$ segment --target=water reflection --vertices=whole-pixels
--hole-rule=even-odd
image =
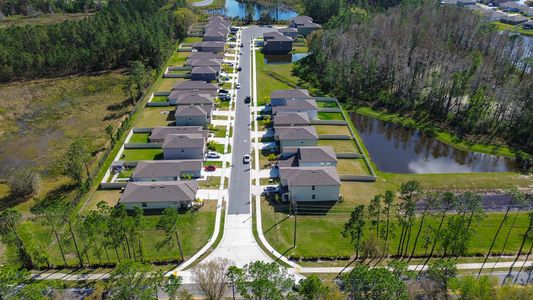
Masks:
[[[457,173],[480,172],[498,172],[515,170],[514,162],[506,158],[488,154],[476,153],[458,150],[418,131],[357,114],[352,112],[350,116],[374,162],[381,171],[393,173]]]
[[[294,17],[298,15],[296,12],[285,7],[280,7],[278,10],[274,7],[268,7],[257,4],[252,5],[248,3],[248,8],[245,3],[234,0],[226,0],[225,8],[222,12],[220,11],[215,11],[218,13],[222,13],[229,17],[236,18],[244,18],[248,15],[253,15],[253,20],[259,20],[262,13],[267,12],[271,18],[277,20],[287,20]]]
[[[277,55],[269,54],[264,55],[265,60],[263,61],[267,64],[279,64],[290,63],[294,63],[302,59],[308,55],[308,53],[296,53],[292,54],[288,53],[290,54]]]

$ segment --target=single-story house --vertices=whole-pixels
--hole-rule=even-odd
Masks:
[[[302,16],[297,16],[290,19],[290,22],[289,27],[296,28],[299,26],[303,25],[306,23],[308,23],[313,22],[313,18],[309,17],[310,16],[300,15]]]
[[[213,96],[195,91],[191,92],[187,91],[173,91],[168,97],[169,103],[172,105],[178,105],[176,106],[185,105],[213,105]]]
[[[207,94],[214,97],[217,93],[218,89],[218,87],[213,84],[207,82],[197,81],[187,80],[189,81],[183,81],[176,84],[172,89],[172,91],[182,91],[197,92],[201,94]]]
[[[533,7],[529,7],[526,6],[522,8],[521,7],[520,11],[522,14],[528,17],[533,17]]]
[[[282,106],[272,106],[272,114],[275,115],[280,112],[302,112],[307,113],[310,120],[316,120],[318,115],[318,108],[315,99],[311,99],[309,100],[289,100],[286,105]]]
[[[291,89],[287,90],[275,90],[271,93],[270,98],[272,106],[282,106],[287,105],[287,100],[309,100],[314,98],[309,95],[308,89]]]
[[[304,126],[300,127],[277,127],[273,130],[275,131],[274,136],[275,141],[279,143],[279,148],[282,153],[285,152],[287,147],[295,147],[312,146],[316,146],[318,139],[318,135],[316,130],[314,126]]]
[[[163,143],[167,135],[172,134],[198,134],[202,135],[206,140],[208,136],[208,131],[204,130],[202,126],[168,126],[166,127],[156,127],[152,129],[148,140],[152,143]]]
[[[508,2],[500,3],[499,6],[503,11],[508,12],[518,12],[522,9],[526,7],[525,5],[516,2],[510,1],[506,1]]]
[[[523,26],[524,29],[533,29],[533,21],[531,21],[524,23]]]
[[[310,167],[333,166],[337,166],[337,158],[333,148],[330,146],[312,146],[308,147],[286,147],[285,151],[278,161],[278,167]]]
[[[215,81],[218,79],[220,68],[214,67],[193,67],[191,73],[191,80],[202,81],[206,81],[208,82]]]
[[[206,28],[216,26],[227,27],[229,28],[231,24],[231,22],[227,19],[221,16],[210,16],[208,19],[208,24],[207,22]]]
[[[212,67],[220,69],[220,67],[222,64],[222,59],[210,58],[212,59],[188,59],[184,64],[185,66],[198,67]]]
[[[195,160],[176,160],[154,161],[142,161],[138,162],[131,177],[131,181],[136,182],[163,181],[177,181],[182,179],[195,178],[201,177],[201,171],[203,164],[202,160],[197,159]]]
[[[185,65],[187,65],[187,63],[187,62],[195,60],[202,60],[217,59],[221,61],[223,60],[224,56],[222,53],[202,52],[194,52],[188,55]],[[188,64],[189,66],[190,64],[190,63]]]
[[[476,5],[476,0],[457,0],[457,5],[463,7]]]
[[[297,29],[299,34],[306,36],[312,32],[322,27],[318,24],[314,23],[312,18],[308,16],[298,16],[291,19],[290,18],[290,23],[289,27],[295,28]]]
[[[280,29],[278,31],[285,36],[289,37],[293,39],[293,41],[297,39],[298,31],[296,28],[288,27]]]
[[[293,39],[282,34],[278,32],[273,32],[271,33],[265,33],[263,37],[264,38],[263,49],[263,54],[284,54],[288,53],[292,51],[292,47]]]
[[[198,182],[194,181],[173,181],[169,182],[132,182],[128,183],[119,201],[119,204],[123,204],[128,209],[133,209],[134,207],[138,207],[149,210],[162,210],[166,208],[186,208],[191,206],[193,201],[195,201],[198,188]]]
[[[280,190],[283,201],[339,201],[341,182],[335,167],[283,167],[279,169],[280,177]]]
[[[176,107],[174,114],[175,124],[177,126],[201,126],[206,127],[211,120],[212,105],[181,105]]]
[[[525,17],[521,15],[506,15],[508,16],[503,16],[500,21],[501,22],[507,24],[513,25],[517,25],[529,21],[529,18]]]
[[[209,29],[211,30],[205,32],[203,38],[204,41],[222,41],[222,42],[226,41],[227,33],[227,31],[222,29]]]
[[[273,123],[274,127],[282,127],[303,126],[310,126],[310,121],[307,113],[301,112],[279,112],[273,116]]]
[[[206,141],[204,137],[200,134],[171,134],[166,137],[162,146],[165,161],[166,160],[198,159],[203,159],[205,152],[205,147]]]
[[[215,41],[206,41],[204,42],[198,42],[193,44],[192,47],[194,49],[201,52],[210,52],[219,53],[224,51],[225,42]]]

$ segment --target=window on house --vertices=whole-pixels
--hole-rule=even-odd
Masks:
[[[147,207],[147,203],[146,202],[142,202],[142,207]]]
[[[316,199],[316,195],[312,195],[312,198],[313,200]]]
[[[315,186],[313,184],[312,189],[313,190],[315,190]]]

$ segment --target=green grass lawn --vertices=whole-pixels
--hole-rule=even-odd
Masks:
[[[161,126],[168,126],[175,122],[174,121],[172,116],[173,112],[173,107],[146,107],[140,117],[135,127],[146,128],[151,128]]]
[[[182,81],[188,80],[189,79],[179,78],[163,78],[158,85],[155,90],[157,91],[164,92],[170,92],[173,86]]]
[[[150,134],[148,133],[133,133],[129,141],[129,143],[148,143]]]
[[[318,140],[318,146],[332,146],[335,152],[358,152],[356,148],[355,144],[353,140]]]
[[[219,110],[223,110],[225,111],[229,110],[230,102],[231,101],[223,101],[218,98],[215,98],[215,102]]]
[[[207,180],[200,180],[198,181],[199,185],[199,188],[206,189],[215,189],[219,188],[220,184],[221,177],[219,176],[209,176],[208,175]]]
[[[169,65],[172,66],[182,66],[186,60],[190,53],[186,52],[183,52],[175,51],[170,59],[170,61]]]
[[[215,151],[222,154],[224,153],[224,145],[219,143],[214,143],[213,142],[214,146],[211,150],[210,148],[211,151]]]
[[[256,57],[257,79],[256,77],[257,87],[258,105],[261,106],[269,102],[269,98],[272,91],[284,89],[292,89],[291,86],[279,81],[268,75],[270,73],[275,73],[289,82],[296,84],[298,80],[291,73],[294,65],[290,63],[284,64],[265,64],[264,55],[258,51],[256,53]]]
[[[325,134],[330,134],[347,135],[351,135],[351,134],[348,127],[344,125],[313,125],[317,131],[318,135]]]
[[[533,30],[529,29],[524,29],[522,26],[523,24],[516,25],[516,26],[499,22],[491,22],[496,25],[497,30],[502,31],[506,31],[515,32],[526,35],[531,36],[533,36]]]
[[[303,44],[299,43],[295,43],[294,45],[293,43],[293,53],[307,53],[308,51],[308,47]]]
[[[213,131],[216,138],[217,137],[225,137],[226,131],[226,127],[224,126],[215,126],[211,128],[210,131]]]
[[[166,102],[168,101],[168,97],[166,96],[154,96],[151,102],[156,102],[160,103],[161,102]]]
[[[200,42],[202,41],[202,37],[186,37],[183,41],[183,43],[193,43]]]
[[[121,172],[119,173],[118,178],[130,178],[132,174],[133,174],[135,169],[133,168],[129,168],[131,169],[125,169]]]
[[[344,120],[343,116],[341,113],[333,112],[318,112],[318,119],[321,120]]]
[[[317,101],[317,106],[320,108],[339,108],[339,105],[338,107],[337,102],[331,101]]]
[[[218,168],[222,168],[222,161],[205,161],[203,164],[204,168],[206,166],[212,165]]]
[[[162,149],[125,149],[120,160],[129,161],[152,160],[159,160],[163,159],[163,153]]]
[[[370,175],[369,171],[364,162],[362,159],[338,159],[336,168],[339,175],[357,175],[355,176],[364,175]]]

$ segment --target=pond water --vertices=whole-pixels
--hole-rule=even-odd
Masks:
[[[285,7],[278,9],[272,7],[268,7],[256,4],[250,6],[250,10],[254,9],[253,10],[253,19],[258,20],[263,12],[266,11],[268,12],[271,18],[278,20],[287,20],[294,17],[298,15],[298,13]],[[236,0],[226,0],[225,8],[223,12],[226,16],[236,18],[244,18],[247,14],[247,9],[245,4]]]
[[[487,154],[477,153],[458,150],[414,129],[407,128],[351,112],[350,116],[364,143],[369,152],[371,158],[380,171],[392,173],[416,173],[427,174],[483,172],[499,172],[515,170],[515,165],[513,160],[503,157]]]
[[[302,59],[308,55],[308,53],[293,53],[295,54],[274,55],[270,54],[264,55],[266,64],[273,64],[294,63]]]

